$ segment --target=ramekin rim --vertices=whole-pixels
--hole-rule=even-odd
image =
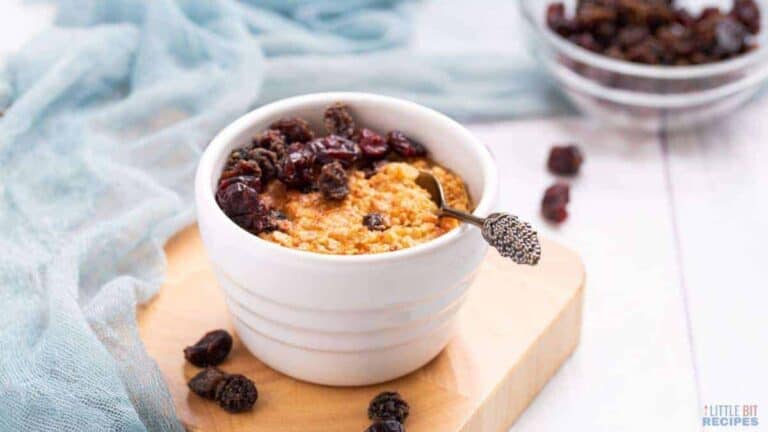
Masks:
[[[472,214],[484,216],[492,211],[495,204],[498,185],[498,172],[489,150],[483,145],[462,125],[445,115],[435,110],[413,102],[393,97],[364,92],[319,92],[290,97],[275,101],[257,108],[243,115],[223,128],[211,141],[201,156],[195,176],[195,195],[198,207],[203,205],[205,209],[198,208],[197,212],[210,211],[212,222],[220,225],[235,236],[241,237],[241,241],[290,257],[323,263],[346,264],[356,264],[376,262],[389,262],[408,259],[415,256],[427,254],[439,248],[447,247],[466,235],[475,228],[462,224],[457,228],[432,240],[401,250],[371,254],[345,255],[325,254],[291,248],[264,240],[241,228],[226,216],[216,203],[213,191],[210,186],[214,168],[214,162],[230,141],[242,131],[261,118],[267,117],[273,112],[290,110],[304,104],[324,101],[329,103],[339,99],[352,103],[363,100],[396,105],[400,109],[417,111],[436,118],[470,144],[470,148],[479,158],[481,165],[477,171],[484,176],[480,198]]]

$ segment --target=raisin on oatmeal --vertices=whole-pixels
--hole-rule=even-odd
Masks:
[[[428,158],[427,148],[398,130],[383,132],[356,126],[350,107],[337,103],[328,107],[322,119],[328,135],[316,136],[309,123],[301,118],[291,117],[272,122],[268,130],[258,133],[248,145],[231,153],[222,172],[217,200],[223,211],[240,226],[263,239],[286,247],[319,253],[352,255],[388,252],[408,248],[441,236],[460,225],[456,219],[438,216],[438,209],[427,192],[414,182],[420,170],[429,171],[437,177],[443,186],[448,204],[460,210],[472,211],[472,203],[461,178]]]

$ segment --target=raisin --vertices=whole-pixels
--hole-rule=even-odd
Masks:
[[[364,157],[372,159],[377,159],[385,157],[389,151],[389,146],[385,138],[369,129],[364,128],[359,131],[359,133],[357,137],[359,146]]]
[[[324,124],[327,130],[330,135],[337,135],[346,138],[351,138],[355,132],[355,124],[353,118],[349,113],[345,104],[337,102],[325,109],[324,116]]]
[[[263,202],[259,196],[257,189],[242,181],[243,177],[238,177],[222,181],[216,195],[216,200],[220,207],[229,218],[239,226],[256,234],[276,230],[277,226],[271,215],[271,208]],[[258,182],[254,178],[253,182]]]
[[[300,189],[312,183],[315,177],[314,171],[315,157],[314,153],[305,145],[300,143],[294,143],[287,148],[286,153],[277,163],[277,178],[288,186],[294,188]]]
[[[317,162],[321,164],[326,164],[335,161],[341,162],[345,167],[349,167],[353,163],[361,158],[362,154],[360,147],[353,141],[337,135],[330,135],[325,137],[316,139],[308,143],[308,148],[314,155]]]
[[[371,400],[368,410],[368,417],[372,420],[386,420],[393,419],[403,423],[409,414],[409,406],[399,393],[395,392],[387,391],[379,394]]]
[[[369,213],[364,216],[362,222],[365,227],[372,231],[383,231],[387,229],[388,225],[384,216],[380,214],[376,213]]]
[[[214,367],[207,367],[189,380],[187,384],[190,390],[196,394],[207,399],[215,400],[217,386],[227,377],[226,373]]]
[[[220,177],[221,180],[227,179],[232,177],[245,176],[250,176],[260,178],[261,176],[261,168],[257,161],[251,160],[247,158],[247,151],[245,155],[241,155],[239,150],[237,153],[233,153],[230,157]]]
[[[541,203],[542,214],[546,220],[556,223],[561,223],[567,218],[568,214],[566,208],[569,201],[569,186],[564,183],[557,183],[547,188]]]
[[[269,129],[261,134],[254,137],[253,142],[254,146],[266,149],[272,151],[278,156],[282,156],[285,152],[287,144],[286,143],[285,137],[281,131],[273,129]]]
[[[573,34],[569,39],[570,41],[583,48],[592,51],[597,52],[601,50],[601,46],[600,45],[591,33],[585,33]]]
[[[215,394],[215,398],[221,407],[230,412],[235,413],[250,410],[258,399],[258,391],[253,381],[241,374],[233,374],[226,376],[223,380],[218,383]]]
[[[266,185],[271,180],[275,178],[277,173],[277,156],[275,152],[264,148],[255,148],[248,151],[248,156],[249,160],[256,162],[259,166],[261,174],[261,184]]]
[[[733,18],[728,17],[720,20],[715,24],[715,51],[718,55],[729,56],[739,53],[743,48],[745,40],[746,29],[740,22]]]
[[[318,187],[323,196],[327,200],[343,200],[349,193],[348,179],[346,171],[339,161],[335,161],[322,167],[318,181]]]
[[[554,146],[551,148],[547,163],[548,168],[552,173],[564,175],[574,175],[578,173],[583,161],[583,155],[579,148],[575,145],[567,145],[565,146]]]
[[[569,19],[561,2],[551,3],[546,11],[546,21],[548,26],[562,37],[583,48],[617,59],[647,64],[678,65],[698,64],[727,59],[746,52],[754,47],[749,34],[757,34],[760,29],[760,10],[755,0],[734,0],[732,9],[727,13],[716,7],[705,8],[696,18],[684,8],[677,8],[673,0],[578,0],[574,17]],[[586,76],[598,75],[587,69],[578,71]]]
[[[680,56],[686,56],[692,53],[695,47],[691,32],[683,26],[677,23],[675,23],[659,28],[656,33],[657,39],[667,52],[673,53]]]
[[[218,187],[219,191],[234,183],[242,183],[254,189],[255,190],[260,191],[262,188],[261,178],[252,176],[245,175],[243,176],[232,177],[220,179]]]
[[[577,17],[577,21],[581,29],[595,29],[599,26],[606,23],[612,23],[616,20],[617,12],[614,8],[604,6],[594,3],[588,3],[579,8]]]
[[[617,41],[620,46],[626,48],[633,46],[643,41],[647,37],[649,36],[649,32],[647,28],[639,25],[630,25],[619,30],[616,36]]]
[[[390,148],[400,155],[406,157],[418,157],[425,156],[427,152],[425,147],[419,143],[411,140],[401,131],[394,130],[387,134],[387,142]]]
[[[220,183],[216,196],[217,202],[227,216],[246,214],[255,211],[259,205],[259,200],[258,189],[253,187],[257,182],[255,178],[245,176],[226,179]],[[244,180],[250,180],[249,184]]]
[[[366,179],[370,179],[372,177],[377,174],[380,168],[390,162],[387,160],[379,160],[373,161],[369,160],[360,166],[360,170],[363,172]]]
[[[571,35],[576,30],[576,26],[574,22],[566,18],[565,13],[565,5],[561,2],[549,4],[546,14],[546,21],[549,28],[562,36],[567,37]]]
[[[405,432],[404,426],[399,422],[395,420],[384,420],[375,422],[368,427],[364,432]]]
[[[657,64],[662,63],[663,49],[658,41],[654,37],[649,37],[638,44],[633,46],[625,52],[627,60],[638,63],[651,64]]]
[[[279,131],[284,135],[286,144],[291,144],[297,142],[304,143],[314,139],[314,134],[309,125],[305,120],[297,117],[290,117],[278,120],[270,125],[270,129],[274,129]]]
[[[691,14],[685,9],[677,9],[675,12],[675,18],[676,22],[682,25],[687,28],[691,28],[695,23],[695,19],[692,14]]]
[[[745,26],[748,31],[752,34],[757,34],[760,30],[760,11],[758,6],[754,0],[735,0],[731,11],[731,15]]]
[[[231,350],[233,341],[231,336],[227,331],[219,329],[208,332],[197,342],[193,345],[189,346],[184,349],[184,355],[187,361],[199,367],[212,366],[220,364],[227,356]]]

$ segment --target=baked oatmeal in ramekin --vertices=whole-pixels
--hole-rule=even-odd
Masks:
[[[232,151],[222,171],[217,194],[217,201],[224,212],[240,226],[263,239],[291,248],[326,254],[351,255],[388,252],[408,248],[436,238],[459,226],[459,222],[452,218],[439,216],[437,207],[426,190],[418,186],[415,181],[420,171],[429,171],[437,177],[443,186],[448,204],[457,209],[471,212],[472,204],[461,177],[429,160],[426,147],[396,130],[383,135],[356,125],[349,107],[341,103],[333,103],[324,112],[326,136],[320,138],[305,120],[297,117],[289,117],[273,122],[268,129],[255,135],[249,144]]]

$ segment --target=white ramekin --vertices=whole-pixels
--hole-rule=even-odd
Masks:
[[[433,159],[457,173],[465,180],[476,207],[475,214],[483,216],[495,209],[498,185],[497,171],[489,153],[465,128],[442,114],[410,102],[377,95],[358,93],[320,93],[286,99],[264,106],[245,115],[219,133],[203,153],[196,176],[196,200],[199,227],[203,241],[230,309],[237,332],[250,351],[271,367],[299,379],[329,385],[363,385],[394,379],[423,365],[439,353],[449,341],[457,313],[479,265],[487,252],[487,247],[478,230],[465,225],[430,242],[404,250],[379,254],[351,256],[326,255],[290,249],[263,240],[247,232],[228,219],[216,204],[214,196],[217,180],[230,150],[248,143],[251,137],[276,119],[287,116],[300,116],[308,120],[317,131],[322,130],[322,113],[327,105],[340,100],[348,104],[358,124],[383,132],[398,129],[427,146]]]

